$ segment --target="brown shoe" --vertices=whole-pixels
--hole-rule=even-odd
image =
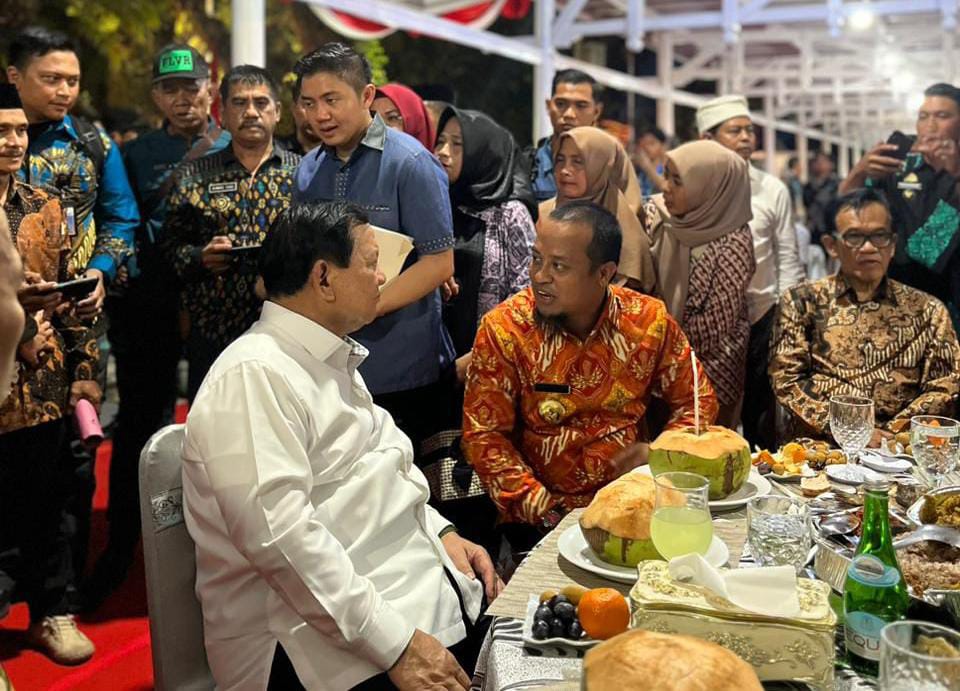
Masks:
[[[31,625],[27,633],[27,640],[30,645],[42,652],[55,662],[64,665],[76,665],[84,663],[91,658],[95,651],[95,647],[88,637],[80,631],[71,615],[49,616],[38,622]]]

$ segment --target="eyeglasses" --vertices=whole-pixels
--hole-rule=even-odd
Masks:
[[[853,249],[859,249],[863,247],[868,240],[876,249],[883,249],[889,247],[893,242],[895,237],[893,232],[889,231],[883,231],[869,234],[855,232],[851,232],[835,236],[846,246]]]

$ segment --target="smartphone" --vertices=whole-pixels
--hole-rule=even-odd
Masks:
[[[897,146],[897,151],[888,152],[884,155],[901,160],[905,160],[907,156],[913,147],[915,139],[898,130],[891,134],[886,143]]]
[[[230,248],[230,252],[234,254],[242,255],[251,254],[255,254],[259,251],[262,246],[261,244],[254,244],[250,245],[234,246]]]
[[[86,277],[56,284],[49,292],[60,292],[65,299],[81,299],[87,297],[96,287],[99,281],[98,277]]]

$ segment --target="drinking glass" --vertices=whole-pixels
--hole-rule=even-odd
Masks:
[[[935,416],[916,416],[911,419],[911,444],[914,457],[920,469],[935,488],[940,486],[944,480],[944,476],[956,467],[960,450],[960,423],[950,418]]]
[[[708,500],[709,482],[704,476],[686,472],[666,472],[655,476],[656,489],[655,508],[651,521],[651,535],[653,543],[660,555],[667,559],[693,552],[703,555],[707,553],[713,537],[713,531]]]
[[[871,399],[855,396],[842,395],[830,397],[829,405],[829,422],[832,435],[847,457],[848,463],[858,463],[859,453],[868,445],[874,430],[874,405]]]
[[[756,563],[761,566],[772,566],[791,565],[799,573],[805,564],[812,544],[809,508],[799,498],[783,496],[752,497],[747,506],[748,538],[751,553]]]
[[[960,689],[960,633],[946,627],[927,622],[904,620],[886,625],[881,632],[880,643],[879,686],[881,691],[946,691]]]

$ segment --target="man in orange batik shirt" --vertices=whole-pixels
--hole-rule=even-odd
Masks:
[[[622,241],[616,218],[593,203],[577,202],[557,209],[539,223],[530,271],[531,287],[500,304],[483,318],[473,348],[473,360],[467,377],[463,421],[463,451],[498,508],[501,523],[520,524],[506,531],[515,550],[535,542],[538,535],[553,528],[570,509],[587,505],[598,489],[647,460],[643,422],[652,396],[663,399],[670,411],[668,427],[694,426],[693,372],[688,341],[661,301],[611,284]],[[712,423],[719,407],[712,387],[698,363],[701,425]]]

